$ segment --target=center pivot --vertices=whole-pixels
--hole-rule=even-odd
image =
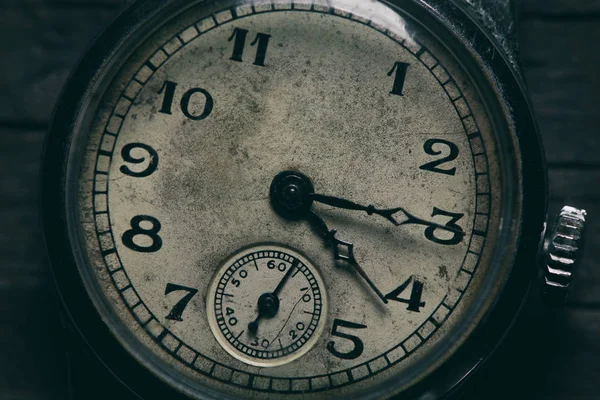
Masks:
[[[277,313],[279,309],[279,298],[273,293],[264,293],[259,297],[258,304],[259,313],[266,318],[270,318],[274,317]]]
[[[314,187],[310,179],[305,175],[296,171],[283,171],[275,176],[271,184],[270,191],[270,199],[273,209],[281,216],[287,219],[301,219],[311,208],[313,201],[312,196],[314,193]]]
[[[249,332],[256,333],[258,329],[258,323],[261,318],[272,318],[276,315],[279,310],[280,302],[278,297],[276,293],[263,293],[258,300],[258,317],[253,321],[248,324]]]

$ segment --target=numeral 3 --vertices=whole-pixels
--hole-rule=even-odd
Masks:
[[[437,237],[436,234],[438,227],[430,226],[426,228],[424,233],[426,238],[436,243],[446,245],[455,245],[461,242],[464,235],[458,233],[452,232],[452,237],[448,239],[442,239]],[[444,225],[448,227],[462,231],[463,231],[461,227],[456,224],[465,214],[448,212],[434,207],[432,214],[432,217],[437,215],[441,215],[446,216],[452,219]]]

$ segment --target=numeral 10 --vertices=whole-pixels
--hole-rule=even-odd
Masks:
[[[201,88],[192,88],[184,93],[181,98],[180,105],[181,110],[186,117],[192,120],[202,120],[208,117],[212,112],[214,105],[214,101],[209,92]],[[164,94],[162,105],[159,112],[170,115],[172,115],[172,109],[178,83],[166,80],[158,93],[160,94]],[[190,102],[195,94],[203,95],[205,99],[204,107],[202,111],[199,115],[193,115],[190,111]]]

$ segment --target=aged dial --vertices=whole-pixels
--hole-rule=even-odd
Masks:
[[[357,396],[366,392],[397,393],[421,379],[452,355],[486,312],[508,272],[514,240],[509,230],[519,214],[504,201],[515,194],[510,153],[497,151],[509,137],[484,89],[442,43],[410,15],[376,2],[277,2],[252,3],[202,2],[178,8],[119,59],[90,120],[89,129],[79,136],[81,150],[74,184],[86,283],[118,332],[128,331],[127,347],[158,376],[194,398],[202,398],[210,388],[221,396],[314,397]]]
[[[218,271],[208,291],[207,302],[207,314],[212,331],[223,348],[235,357],[249,364],[266,367],[281,365],[296,359],[308,351],[315,343],[324,325],[327,301],[322,278],[308,260],[296,251],[279,245],[267,244],[259,244],[247,248],[227,259]]]

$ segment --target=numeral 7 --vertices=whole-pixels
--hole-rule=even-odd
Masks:
[[[176,303],[166,318],[166,319],[178,321],[182,321],[182,314],[190,301],[195,296],[198,291],[198,289],[183,286],[171,283],[168,283],[165,290],[165,296],[175,291],[187,291],[188,293]]]

